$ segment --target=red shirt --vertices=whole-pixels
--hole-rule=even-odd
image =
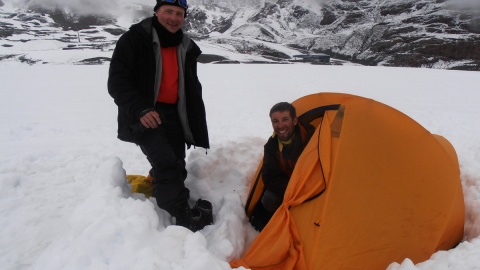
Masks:
[[[177,103],[178,99],[178,72],[177,47],[169,47],[165,48],[161,47],[162,61],[162,67],[161,82],[159,92],[157,99],[158,102],[173,104]]]

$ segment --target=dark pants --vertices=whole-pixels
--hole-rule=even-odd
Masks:
[[[185,202],[189,199],[189,191],[185,186],[184,182],[187,176],[187,172],[185,166],[185,143],[183,130],[178,115],[176,105],[164,104],[157,104],[155,109],[160,115],[161,119],[161,123],[158,128],[145,130],[142,137],[139,139],[138,144],[152,166],[153,175],[153,195],[156,199],[158,206],[175,216],[175,205]]]
[[[249,220],[253,227],[258,231],[262,231],[272,217],[273,215],[282,203],[283,199],[274,193],[267,189],[262,195],[261,200],[257,203],[252,212],[250,216]]]

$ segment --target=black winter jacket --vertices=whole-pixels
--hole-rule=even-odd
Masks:
[[[284,146],[282,153],[280,150],[277,136],[270,137],[264,147],[264,152],[263,165],[261,171],[265,188],[274,193],[281,198],[283,198],[291,176],[297,161],[311,137],[315,131],[315,127],[309,124],[299,122],[295,128],[295,136],[291,144],[292,145]]]
[[[142,112],[155,106],[156,78],[158,76],[157,63],[153,38],[154,29],[151,21],[157,17],[151,17],[131,26],[129,30],[119,38],[113,54],[110,65],[108,83],[108,91],[118,107],[118,138],[123,141],[136,142],[135,138],[132,133],[132,127],[138,125]],[[178,46],[185,46],[186,51],[183,68],[185,110],[179,108],[179,114],[186,115],[184,130],[189,128],[192,136],[185,138],[188,146],[193,145],[209,149],[209,142],[205,108],[202,96],[202,87],[197,75],[197,58],[202,52],[195,42],[184,35],[184,41]]]

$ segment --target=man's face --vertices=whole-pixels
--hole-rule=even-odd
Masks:
[[[297,124],[297,118],[292,118],[289,111],[278,111],[272,113],[271,118],[272,128],[273,126],[274,131],[280,140],[285,141],[291,138],[294,132],[295,125]]]
[[[170,5],[161,5],[155,13],[158,20],[160,24],[166,28],[169,32],[174,33],[178,31],[182,27],[184,20],[185,15],[185,11],[182,7]]]

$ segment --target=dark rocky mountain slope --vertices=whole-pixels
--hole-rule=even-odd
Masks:
[[[190,0],[189,15],[185,23],[185,31],[196,40],[206,45],[225,49],[232,53],[253,55],[262,61],[278,63],[290,62],[297,53],[326,53],[337,59],[368,65],[375,65],[474,70],[480,70],[480,4],[473,0],[460,6],[459,0],[336,0],[324,1],[321,5],[310,1],[289,0],[255,1],[245,2],[241,5],[231,5],[211,0]],[[33,63],[50,61],[38,57],[27,48],[28,42],[55,41],[57,50],[68,51],[90,50],[90,54],[82,59],[76,57],[74,63],[102,63],[108,60],[117,39],[128,27],[118,25],[119,18],[105,14],[80,15],[60,9],[50,10],[31,5],[25,10],[3,9],[4,3],[0,1],[0,60],[17,59]],[[152,14],[151,6],[135,6],[129,15],[137,20]],[[225,54],[206,53],[203,61],[235,62]]]

